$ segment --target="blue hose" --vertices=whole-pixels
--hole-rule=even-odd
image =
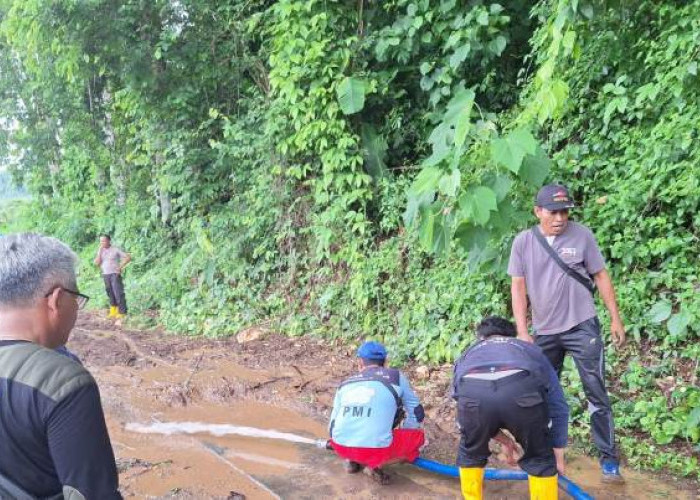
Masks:
[[[456,466],[448,465],[419,457],[412,464],[425,470],[451,477],[459,478],[459,471]],[[486,468],[484,475],[485,480],[526,480],[528,477],[527,473],[518,470],[496,469]],[[564,476],[560,475],[558,479],[559,487],[566,492],[575,500],[595,500],[588,494],[570,480]]]
[[[456,466],[448,465],[419,457],[412,464],[426,470],[451,477],[459,478],[459,471]],[[486,468],[484,478],[487,480],[527,480],[527,473],[517,470],[497,469]]]
[[[575,500],[594,500],[593,496],[587,493],[577,485],[565,476],[559,475],[558,481],[559,487],[565,491]]]

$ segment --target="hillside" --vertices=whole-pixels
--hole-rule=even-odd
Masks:
[[[199,336],[226,336],[259,324],[291,336],[310,335],[354,344],[365,336],[384,339],[398,364],[407,358],[430,366],[452,362],[474,339],[473,328],[485,314],[511,315],[509,281],[505,268],[513,235],[534,224],[533,195],[544,182],[564,182],[579,205],[571,216],[593,229],[615,284],[630,343],[621,351],[608,347],[609,378],[621,444],[629,464],[700,478],[700,371],[700,279],[700,148],[698,142],[700,107],[700,1],[551,0],[496,3],[476,0],[292,0],[143,2],[7,0],[0,3],[0,118],[23,125],[1,133],[0,158],[10,144],[24,153],[15,170],[34,199],[0,227],[0,232],[32,229],[57,236],[72,245],[85,260],[80,285],[95,297],[102,297],[100,278],[89,270],[98,235],[106,232],[135,258],[127,276],[128,295],[139,322],[156,322],[167,330]],[[567,365],[564,380],[573,414],[572,433],[578,446],[589,451],[586,401],[573,366]]]

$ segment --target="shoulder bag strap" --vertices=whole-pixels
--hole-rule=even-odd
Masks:
[[[403,403],[401,398],[398,394],[393,385],[383,378],[379,376],[375,376],[370,374],[362,374],[362,375],[353,377],[341,383],[340,387],[353,383],[367,381],[375,381],[379,382],[383,385],[389,390],[393,397],[396,403],[397,408],[403,408]]]
[[[534,226],[531,230],[536,239],[552,258],[555,262],[567,275],[581,284],[593,295],[595,295],[596,288],[594,282],[591,280],[586,278],[579,273],[570,268],[567,264],[563,262],[556,252],[547,241],[537,226]]]

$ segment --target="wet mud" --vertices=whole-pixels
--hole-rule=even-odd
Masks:
[[[309,338],[289,338],[268,333],[257,339],[240,344],[236,339],[214,340],[167,335],[156,331],[129,331],[93,312],[81,316],[67,346],[79,356],[97,379],[119,468],[121,490],[125,498],[204,499],[301,499],[340,498],[459,499],[459,482],[404,465],[389,467],[393,482],[387,486],[378,485],[364,474],[350,475],[344,472],[341,461],[332,453],[306,444],[234,435],[216,436],[206,433],[162,435],[137,433],[126,429],[129,423],[151,424],[155,422],[195,422],[244,426],[281,431],[312,439],[327,438],[326,425],[335,389],[340,381],[355,370],[354,354],[345,346]],[[449,398],[449,366],[428,371],[406,368],[427,410],[425,457],[452,464],[457,442],[453,404]],[[570,457],[567,475],[598,499],[642,499],[667,498],[696,500],[698,492],[691,484],[666,481],[654,476],[625,469],[626,485],[607,486],[600,482],[598,465],[589,457]],[[527,482],[486,482],[485,499],[528,499]],[[496,452],[493,467],[502,467]]]

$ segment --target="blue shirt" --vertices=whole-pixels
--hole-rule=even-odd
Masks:
[[[333,441],[342,446],[368,448],[384,448],[391,445],[393,437],[392,430],[397,407],[396,401],[390,390],[379,380],[362,380],[341,385],[335,396],[329,427],[330,434]],[[419,428],[423,417],[419,399],[413,391],[407,379],[402,373],[398,372],[397,383],[391,384],[400,398],[405,412],[405,416],[401,428]],[[373,370],[388,370],[378,367],[368,367],[362,374],[371,374]]]

